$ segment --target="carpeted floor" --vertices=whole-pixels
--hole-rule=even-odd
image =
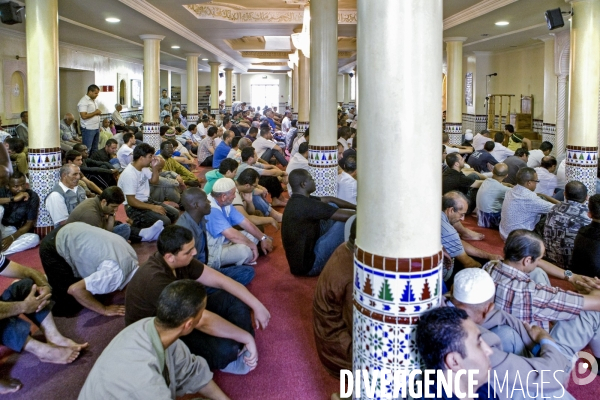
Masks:
[[[232,399],[256,400],[289,398],[294,399],[322,400],[329,399],[332,393],[339,391],[339,381],[326,373],[318,360],[312,330],[312,300],[317,278],[299,278],[291,276],[285,257],[279,233],[269,226],[266,233],[274,237],[275,251],[259,260],[256,266],[256,277],[248,288],[270,311],[272,318],[267,329],[256,333],[256,340],[259,353],[259,364],[256,370],[245,376],[216,373],[215,380]],[[24,387],[17,393],[2,397],[8,399],[56,399],[65,400],[76,399],[88,373],[103,349],[124,326],[123,318],[104,317],[88,311],[83,311],[75,318],[56,318],[57,325],[65,335],[79,341],[87,341],[91,346],[72,364],[66,366],[42,363],[34,356],[27,353],[15,354],[4,348],[1,352],[0,375],[21,379]],[[473,242],[476,246],[498,253],[501,249],[502,243],[497,232],[476,227],[475,220],[468,218],[466,225],[486,234],[486,242]],[[568,389],[577,399],[592,400],[600,389],[597,379],[588,386],[580,387],[571,382]],[[10,257],[15,261],[42,270],[37,248]],[[155,244],[142,243],[134,246],[142,263],[155,251]],[[117,302],[124,302],[123,293],[116,293],[111,300]],[[0,289],[7,287],[11,281],[3,277],[0,281]],[[120,220],[125,221],[122,206],[117,214]],[[197,396],[185,396],[189,400]]]

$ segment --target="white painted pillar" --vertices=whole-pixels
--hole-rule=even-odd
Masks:
[[[556,154],[556,118],[557,96],[557,89],[558,85],[557,78],[555,74],[554,59],[554,51],[555,41],[553,35],[548,34],[538,38],[544,42],[544,94],[543,115],[542,140],[552,143],[555,147],[551,153]]]
[[[161,94],[160,83],[160,43],[165,36],[149,34],[139,36],[144,42],[144,62],[143,85],[143,104],[144,110],[143,133],[143,141],[152,145],[155,149],[159,148],[161,141],[159,133],[160,121],[160,104],[159,99]]]
[[[294,64],[294,68],[292,72],[292,106],[291,108],[293,116],[293,119],[298,119],[299,101],[299,67]]]
[[[359,132],[368,132],[377,120],[378,140],[360,140],[361,161],[358,165],[358,200],[354,282],[353,370],[412,370],[421,368],[421,359],[414,345],[416,325],[419,316],[425,311],[440,304],[442,255],[440,227],[441,173],[437,162],[422,163],[418,160],[439,160],[438,146],[423,146],[422,143],[441,143],[441,118],[424,118],[420,110],[439,110],[442,91],[440,68],[442,64],[442,0],[403,0],[401,5],[397,0],[358,0],[357,54],[359,67],[360,107]],[[375,44],[383,38],[402,38],[403,49],[400,53]],[[422,152],[405,152],[399,158],[397,148],[409,149],[420,148]],[[402,182],[402,185],[390,185],[382,192],[381,182]],[[394,146],[381,146],[381,143],[394,143]],[[420,171],[415,175],[415,165],[419,165]],[[382,346],[373,346],[374,340]]]
[[[192,53],[186,54],[187,60],[187,118],[188,124],[197,124],[198,120],[198,58],[201,54]]]
[[[226,89],[225,93],[226,97],[225,102],[225,111],[226,113],[230,113],[232,108],[233,90],[232,73],[233,69],[229,68],[225,68]]]
[[[216,62],[209,62],[211,69],[211,94],[210,98],[211,100],[210,109],[210,113],[215,115],[217,118],[219,115],[219,98],[218,91],[219,93],[218,83],[219,75],[218,77],[220,63]]]
[[[351,79],[349,75],[349,73],[344,73],[343,76],[344,87],[343,106],[345,108],[349,108],[350,101]]]
[[[298,69],[299,73],[298,96],[298,118],[297,127],[299,133],[304,133],[309,126],[310,106],[310,63],[309,59],[305,57],[301,50],[299,53],[299,62]]]
[[[463,56],[463,42],[468,38],[464,37],[451,37],[443,39],[446,43],[447,65],[448,72],[447,75],[447,97],[446,118],[445,131],[449,136],[451,144],[462,144],[462,106],[464,97],[463,92],[463,70],[462,66]]]
[[[26,29],[27,75],[29,91],[27,101],[27,109],[29,113],[29,144],[28,155],[30,182],[31,189],[36,192],[41,199],[45,199],[52,190],[53,186],[59,179],[59,171],[61,164],[60,136],[58,130],[60,119],[59,113],[58,28],[58,0],[26,0],[25,4],[27,12]],[[35,230],[40,236],[44,236],[53,229],[53,222],[45,206],[45,202],[41,200]]]
[[[242,100],[241,89],[241,78],[242,74],[240,73],[234,73],[235,91],[235,95],[233,101],[244,101]]]
[[[600,29],[598,25],[600,18],[600,0],[571,0],[573,12],[571,28],[570,43],[571,68],[569,94],[569,129],[566,164],[566,175],[568,181],[578,180],[587,186],[589,195],[595,195],[598,160],[598,109],[599,103],[598,90],[600,83]]]

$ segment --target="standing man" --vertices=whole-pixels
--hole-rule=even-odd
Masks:
[[[28,113],[27,111],[23,111],[20,113],[20,117],[22,122],[18,125],[16,129],[16,133],[17,137],[24,141],[25,147],[29,147],[28,136]]]
[[[89,148],[92,154],[98,149],[100,122],[100,116],[102,113],[98,107],[96,102],[99,92],[99,87],[93,84],[88,87],[86,95],[81,98],[77,106],[81,119],[81,130],[83,143]]]
[[[171,100],[168,96],[168,92],[167,89],[162,89],[161,93],[160,104],[160,110],[164,110],[165,109],[165,105],[169,105],[169,111],[172,104]]]

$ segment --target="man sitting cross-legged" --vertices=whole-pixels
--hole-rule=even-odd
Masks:
[[[89,156],[88,148],[82,143],[74,145],[73,149],[81,153],[82,157],[82,165],[80,166],[81,170],[88,178],[102,189],[107,187],[116,185],[116,175],[118,174],[120,167],[109,162],[93,160]],[[102,147],[105,149],[106,145]]]
[[[69,215],[75,208],[79,204],[84,201],[87,197],[84,189],[78,185],[80,178],[80,170],[78,166],[72,163],[67,163],[62,166],[60,170],[60,181],[55,184],[53,189],[46,199],[46,207],[53,221],[55,228],[66,223]]]
[[[211,194],[213,185],[216,181],[224,177],[233,179],[236,176],[238,167],[239,165],[237,161],[231,158],[225,158],[220,164],[217,169],[209,171],[206,173],[205,177],[207,181],[203,188],[206,194]]]
[[[481,185],[476,196],[476,204],[478,212],[478,226],[495,229],[498,229],[500,222],[502,205],[506,193],[513,185],[503,182],[508,174],[508,166],[503,163],[497,163],[493,168],[493,174],[491,179],[486,179]]]
[[[82,222],[114,233],[133,243],[144,241],[155,241],[162,230],[163,226],[163,222],[159,219],[152,227],[141,229],[115,220],[115,215],[119,207],[124,202],[125,197],[121,189],[116,186],[112,186],[105,189],[98,197],[87,199],[77,206],[69,216],[67,220],[67,224],[73,222]]]
[[[256,150],[257,155],[266,162],[270,162],[271,158],[275,157],[280,164],[285,167],[288,165],[288,161],[286,160],[282,150],[280,146],[275,143],[272,139],[271,127],[268,125],[262,125],[260,129],[260,134],[256,140],[252,145]]]
[[[192,332],[204,316],[207,300],[206,291],[200,283],[190,280],[182,280],[167,285],[156,300],[156,317],[145,318],[126,328],[117,335],[101,354],[88,376],[79,396],[79,400],[140,398],[153,399],[171,399],[188,394],[198,393],[207,398],[218,400],[230,400],[212,379],[212,375],[205,360],[201,357],[192,355],[189,349],[180,339]]]
[[[34,247],[38,245],[40,240],[38,235],[33,232],[34,225],[37,219],[39,204],[39,198],[37,194],[30,189],[26,189],[26,179],[24,175],[17,170],[10,176],[7,188],[0,188],[0,231],[2,235],[2,251],[7,255],[23,251]]]
[[[49,282],[53,288],[53,297],[56,302],[54,310],[57,315],[72,315],[79,311],[83,306],[93,311],[106,316],[124,315],[124,305],[113,305],[105,306],[93,295],[107,294],[124,288],[135,273],[138,268],[138,262],[137,255],[131,246],[121,237],[111,232],[80,222],[73,222],[54,230],[43,239],[40,246],[40,257]]]
[[[283,195],[282,183],[287,184],[287,173],[275,166],[259,161],[254,147],[245,147],[241,153],[242,162],[237,169],[236,178],[247,168],[254,168],[260,175],[259,183],[266,188],[271,196],[273,206],[284,206],[287,204],[287,200]]]
[[[182,179],[186,186],[200,187],[200,182],[196,176],[177,161],[172,158],[173,154],[173,144],[169,141],[165,141],[161,143],[160,150],[160,156],[165,160],[164,171],[171,171],[177,173]]]
[[[81,153],[75,150],[70,150],[66,152],[64,159],[65,164],[73,164],[80,168],[80,179],[78,185],[82,186],[86,192],[86,197],[92,197],[96,195],[101,193],[103,191],[95,183],[86,178],[84,174],[81,170],[83,162]]]
[[[261,211],[256,208],[254,204],[256,200],[253,194],[254,190],[258,187],[259,173],[252,169],[245,169],[238,177],[235,181],[236,185],[236,194],[232,204],[242,215],[250,220],[255,226],[272,225],[277,230],[279,230],[279,226],[278,222],[281,222],[282,216],[279,212],[272,210],[269,216],[265,216]],[[257,196],[261,199],[263,197]]]
[[[131,164],[134,158],[133,157],[134,146],[136,146],[136,139],[133,133],[128,132],[123,135],[123,140],[124,142],[117,152],[117,157],[120,163],[121,169],[125,169],[129,164]]]
[[[207,362],[210,368],[238,374],[246,374],[257,366],[258,355],[253,335],[254,331],[251,316],[251,309],[254,315],[254,328],[267,328],[270,317],[268,310],[245,287],[211,268],[207,268],[195,258],[196,250],[193,233],[186,228],[174,225],[166,228],[159,237],[157,244],[158,251],[145,262],[129,284],[126,294],[126,307],[125,322],[129,325],[144,318],[151,317],[157,314],[158,299],[163,289],[172,282],[184,279],[193,279],[208,287],[220,289],[209,295],[205,313],[190,334],[181,338],[193,354],[202,356]]]
[[[291,173],[289,182],[293,190],[293,194],[284,210],[281,236],[291,273],[295,275],[314,276],[319,275],[325,264],[335,250],[344,240],[344,224],[355,212],[356,206],[340,199],[333,197],[316,197],[311,195],[316,189],[315,183],[309,172],[303,169],[297,169]]]
[[[219,258],[215,259],[209,252],[206,227],[206,217],[211,213],[211,206],[206,194],[200,188],[188,188],[182,194],[182,203],[186,211],[180,217],[176,223],[176,225],[184,227],[190,230],[193,235],[197,254],[196,259],[220,272],[245,286],[252,281],[255,275],[254,267],[244,265],[232,265],[230,266],[222,265]]]
[[[133,155],[133,161],[122,173],[117,184],[122,190],[126,197],[125,208],[127,216],[133,220],[133,225],[139,228],[146,228],[154,225],[156,221],[161,220],[165,226],[175,222],[179,216],[179,211],[173,207],[160,202],[155,201],[150,198],[150,184],[157,185],[159,182],[160,157],[154,156],[155,149],[146,142],[136,146]]]
[[[113,139],[108,139],[104,147],[104,148],[98,150],[93,154],[91,155],[90,159],[97,161],[103,162],[107,162],[114,166],[112,168],[121,169],[119,160],[116,155],[118,148],[118,144],[117,140]]]

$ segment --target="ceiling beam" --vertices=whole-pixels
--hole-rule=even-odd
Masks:
[[[490,12],[518,1],[519,0],[484,0],[455,14],[443,20],[443,29],[446,30],[481,16]]]

